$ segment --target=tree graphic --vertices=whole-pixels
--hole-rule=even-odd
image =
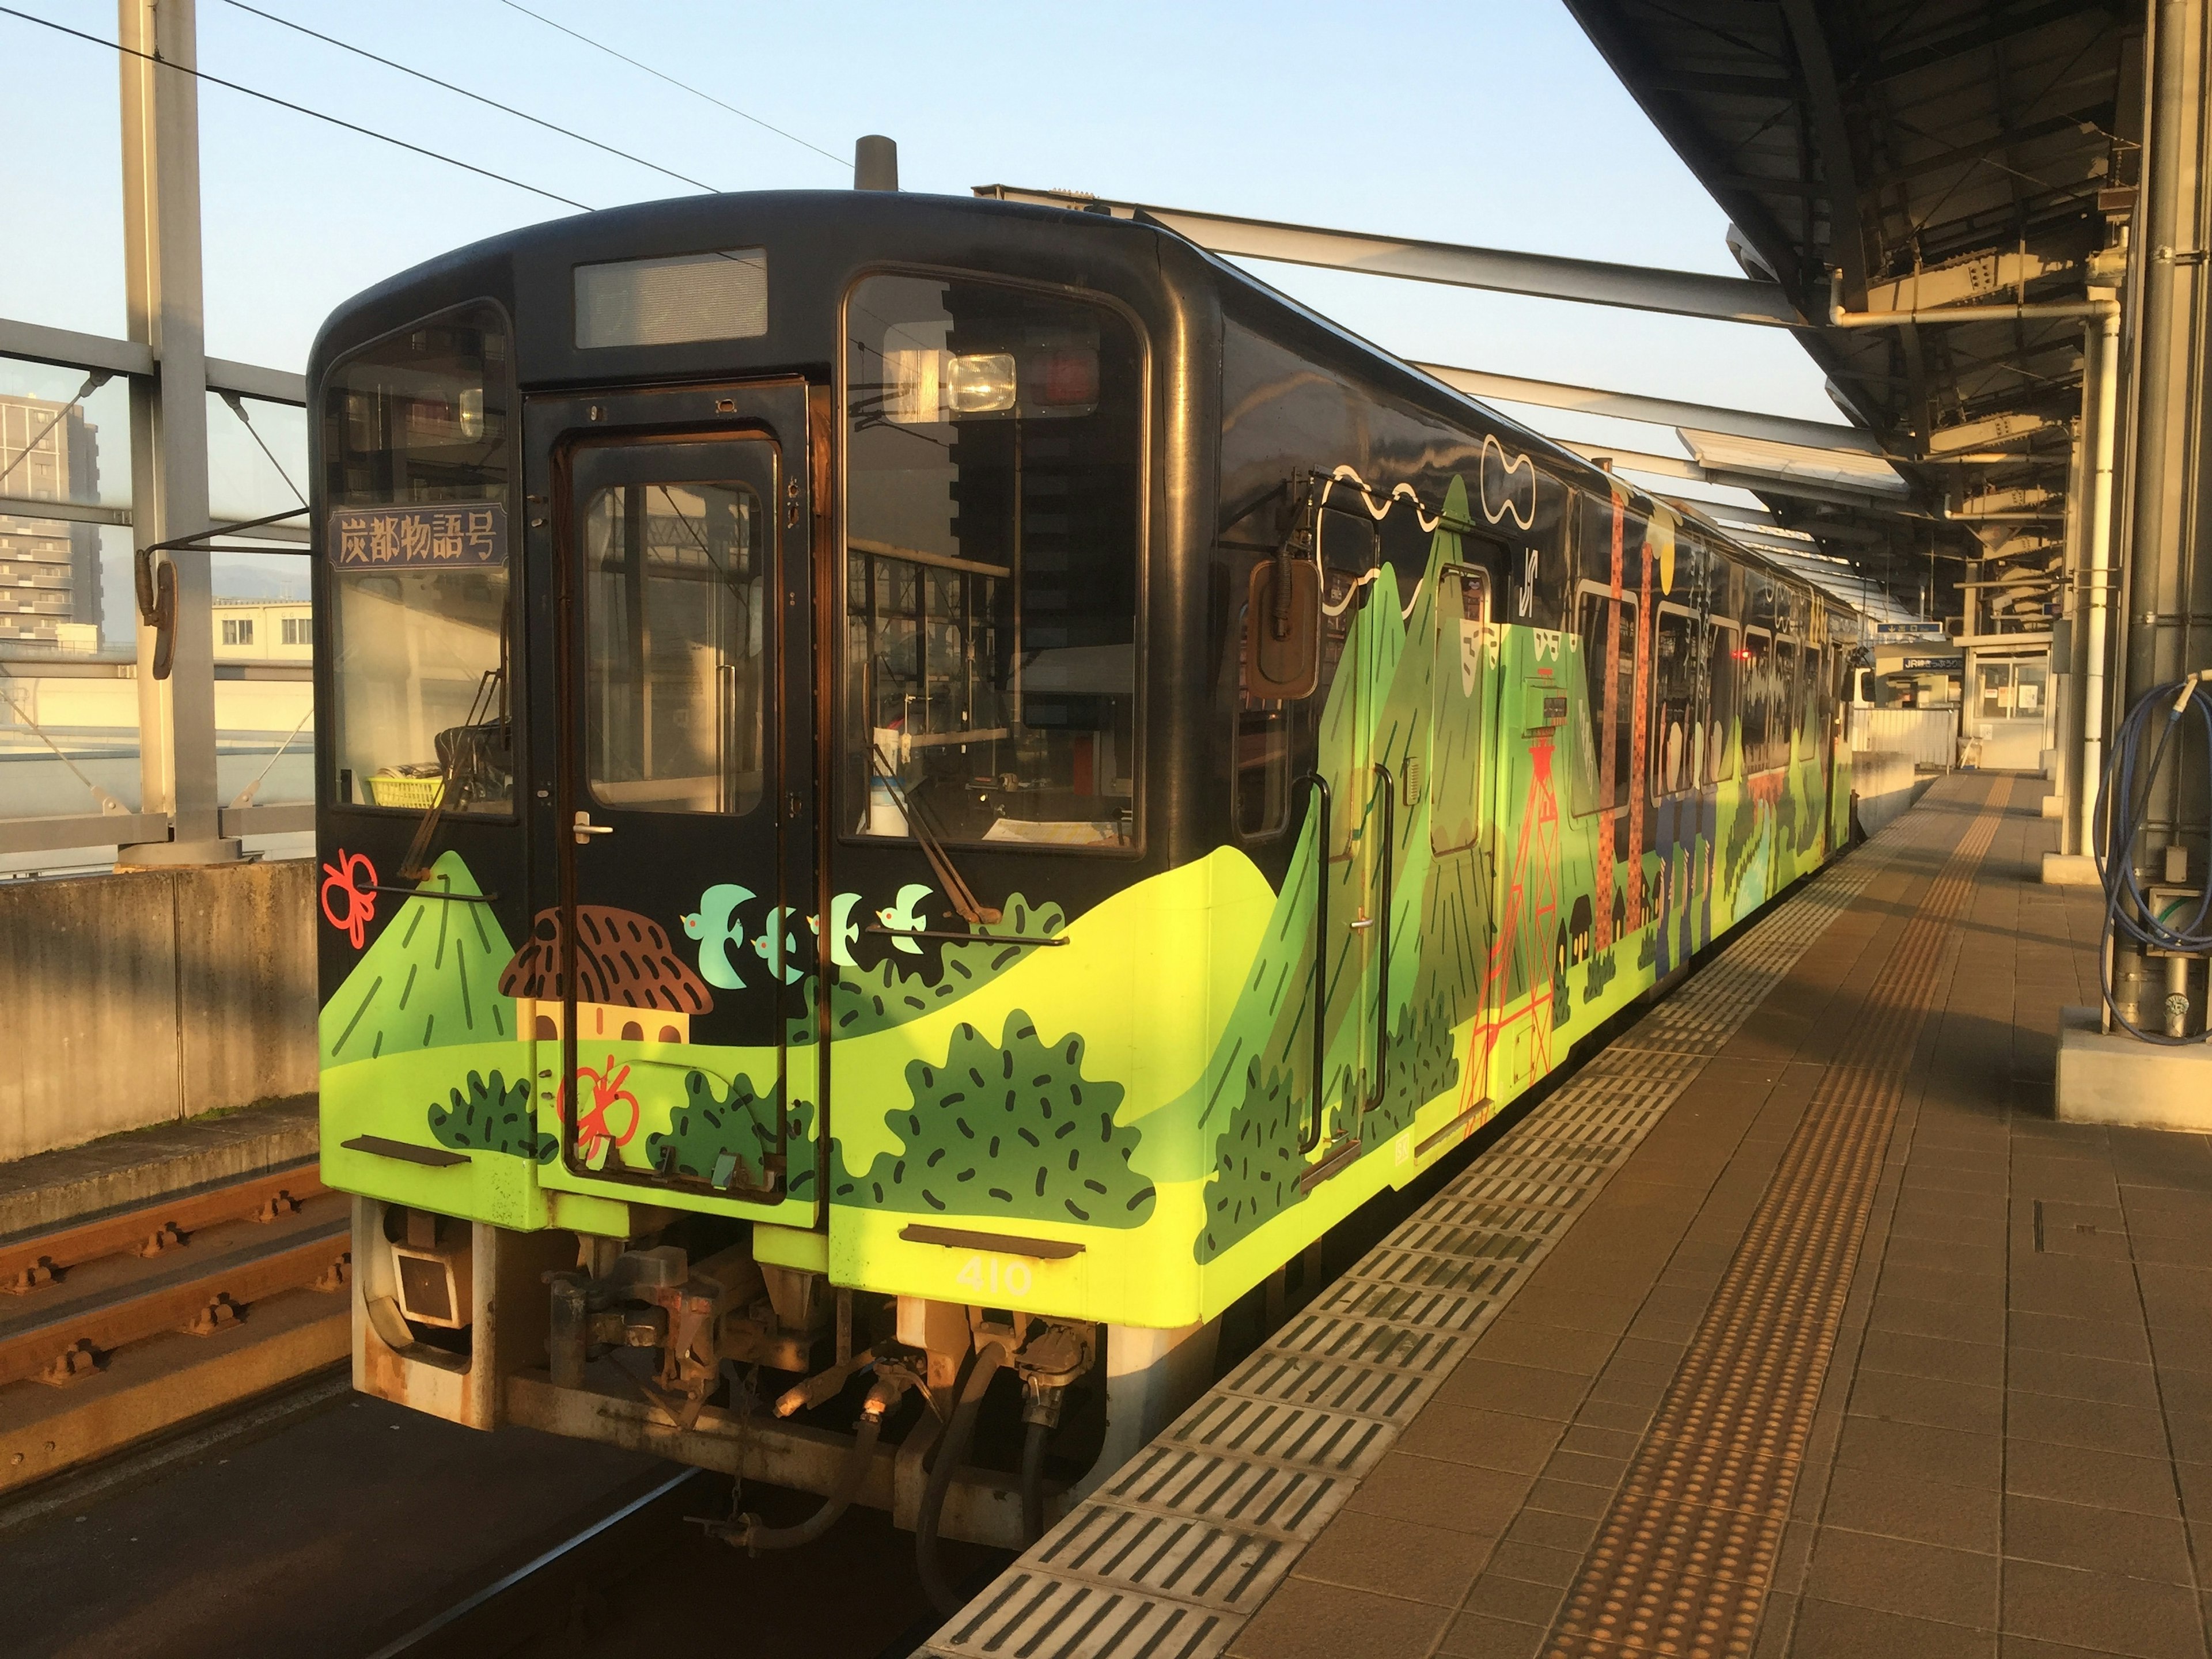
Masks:
[[[1298,1147],[1305,1115],[1301,1103],[1292,1097],[1285,1075],[1270,1066],[1264,1073],[1256,1055],[1246,1065],[1243,1090],[1216,1141],[1213,1165],[1205,1193],[1206,1215],[1194,1252],[1200,1262],[1209,1261],[1299,1200],[1298,1177],[1307,1157]]]
[[[999,1044],[964,1021],[955,1027],[943,1066],[916,1060],[905,1069],[912,1106],[891,1113],[888,1125],[904,1142],[900,1152],[879,1152],[865,1175],[840,1181],[836,1196],[888,1209],[1079,1222],[1113,1227],[1135,1227],[1148,1218],[1156,1200],[1155,1187],[1131,1167],[1140,1132],[1114,1121],[1125,1091],[1119,1084],[1083,1077],[1084,1039],[1073,1033],[1047,1044],[1026,1012],[1010,1012]]]

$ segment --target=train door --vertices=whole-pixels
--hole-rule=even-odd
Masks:
[[[1359,1152],[1362,1121],[1380,1097],[1381,1072],[1388,1054],[1382,971],[1392,945],[1390,917],[1397,793],[1376,730],[1398,659],[1390,632],[1370,608],[1377,604],[1382,562],[1374,522],[1358,509],[1325,508],[1315,515],[1323,576],[1323,683],[1330,686],[1320,742],[1321,767],[1331,793],[1324,950],[1332,1106],[1315,1106],[1326,1148],[1319,1170],[1332,1173]]]
[[[1425,781],[1435,899],[1430,915],[1440,938],[1419,942],[1419,948],[1442,978],[1437,993],[1450,999],[1452,1024],[1473,1017],[1477,1032],[1462,1090],[1461,1109],[1443,1133],[1471,1133],[1477,1121],[1472,1109],[1489,1094],[1485,1063],[1496,1013],[1492,983],[1496,946],[1497,778],[1493,762],[1495,682],[1490,577],[1480,567],[1454,564],[1439,570],[1434,605],[1428,777]]]
[[[533,454],[553,456],[549,485],[557,581],[561,756],[553,807],[559,902],[536,917],[536,944],[574,969],[557,975],[538,1024],[556,1024],[564,1045],[560,1164],[547,1180],[615,1181],[753,1203],[779,1203],[805,1148],[793,1123],[820,1093],[799,989],[813,958],[813,750],[805,388],[775,385],[711,396],[650,393],[532,404]],[[723,1127],[698,1135],[696,1117]]]

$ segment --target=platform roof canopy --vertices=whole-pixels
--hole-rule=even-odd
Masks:
[[[2118,240],[2134,209],[2140,147],[2142,6],[2062,0],[1565,0],[1571,11],[1655,125],[1731,217],[1730,246],[1748,277],[1777,282],[1808,325],[1798,331],[1845,416],[1876,435],[1910,488],[1881,501],[1759,492],[1782,523],[1812,533],[1901,594],[1914,594],[1932,562],[1940,587],[1983,577],[1960,562],[1989,556],[2044,580],[2008,599],[2016,626],[2040,611],[2056,576],[2073,440],[2081,410],[2083,323],[2053,318],[1854,329],[1830,326],[1831,284],[1850,312],[2077,300],[2118,282],[2118,257],[2092,260]],[[1701,464],[1720,470],[1727,459],[1692,442]]]

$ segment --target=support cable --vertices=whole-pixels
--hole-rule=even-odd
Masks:
[[[720,193],[718,187],[458,85],[239,0],[223,0],[226,4],[249,14],[559,135],[709,193]]]
[[[46,438],[70,412],[112,378],[111,372],[96,370],[90,373],[78,392],[55,413],[44,428],[23,447],[0,472],[0,483],[3,483],[17,467],[42,445]]]
[[[705,91],[668,75],[513,0],[501,0],[502,3],[538,22],[738,117],[748,122],[816,153],[844,169],[851,161],[805,139],[750,114]]]
[[[0,14],[159,65],[205,82],[448,165],[581,211],[595,211],[591,205],[447,155],[346,120],[326,112],[160,57],[6,5],[0,5]]]

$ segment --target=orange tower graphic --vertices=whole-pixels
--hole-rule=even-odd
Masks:
[[[1554,747],[1551,727],[1545,727],[1529,743],[1530,780],[1520,821],[1520,833],[1502,905],[1502,925],[1489,952],[1483,984],[1482,1010],[1471,1040],[1462,1110],[1482,1098],[1493,1054],[1512,1030],[1526,1022],[1528,1030],[1515,1082],[1546,1073],[1552,1066],[1553,980],[1548,956],[1559,913],[1559,831],[1553,773]],[[1507,1013],[1516,966],[1530,988],[1526,1004]]]

